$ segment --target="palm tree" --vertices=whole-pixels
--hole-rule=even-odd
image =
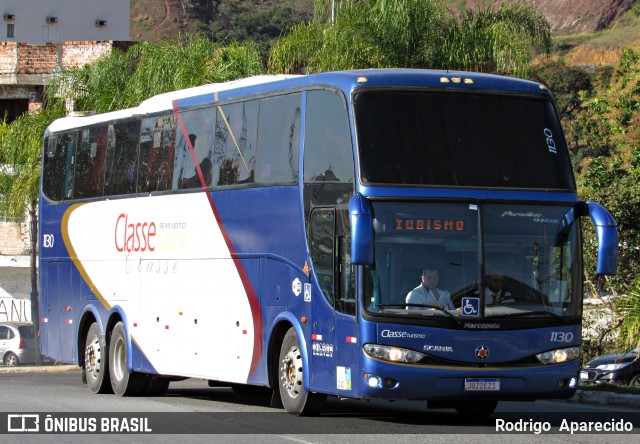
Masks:
[[[27,113],[22,115],[9,125],[4,120],[0,126],[0,163],[3,167],[0,171],[0,195],[4,197],[0,202],[0,213],[18,220],[23,220],[25,213],[29,215],[31,250],[30,270],[31,290],[31,316],[36,333],[39,331],[39,314],[38,283],[36,265],[37,256],[38,222],[37,207],[39,195],[39,184],[41,164],[41,154],[44,131],[51,121],[62,115],[62,110],[58,108],[53,108],[39,112]],[[36,350],[36,365],[41,364],[39,342],[37,333],[35,338]]]
[[[45,91],[46,97],[53,102],[62,99],[73,101],[76,108],[82,110],[91,110],[101,113],[136,106],[144,100],[157,94],[209,83],[225,81],[260,74],[264,71],[258,47],[250,43],[239,45],[234,43],[224,47],[201,36],[182,36],[177,42],[166,42],[158,44],[140,43],[129,48],[126,52],[115,49],[108,55],[81,68],[75,67],[63,67],[48,85]]]
[[[640,348],[640,278],[636,278],[632,284],[630,290],[624,295],[620,299],[617,304],[617,312],[622,314],[624,318],[620,328],[619,342],[624,350],[635,348]]]
[[[466,10],[460,19],[449,17],[443,28],[442,44],[437,47],[435,62],[444,68],[469,70],[499,73],[511,73],[523,76],[527,74],[529,63],[536,50],[549,54],[551,45],[550,26],[545,17],[539,14],[531,4],[526,2],[511,2],[507,3],[492,4],[476,10]]]
[[[269,72],[314,72],[355,68],[392,67],[468,69],[524,75],[535,50],[548,52],[550,45],[550,28],[548,22],[529,3],[522,1],[489,5],[476,10],[468,10],[459,18],[444,8],[442,0],[342,0],[335,9],[335,19],[328,20],[327,8],[330,0],[316,0],[314,20],[309,23],[296,25],[274,45],[270,54]]]

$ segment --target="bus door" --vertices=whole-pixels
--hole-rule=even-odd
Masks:
[[[311,212],[309,236],[310,242],[310,252],[313,268],[311,279],[312,317],[311,351],[312,373],[312,388],[336,394],[348,394],[352,389],[352,374],[358,365],[358,338],[355,314],[355,275],[350,262],[350,237],[348,227],[348,212],[333,207],[315,209]]]
[[[70,262],[47,261],[40,271],[42,275],[41,282],[46,282],[47,291],[41,291],[40,312],[40,327],[42,331],[42,337],[47,338],[46,344],[41,344],[42,353],[61,361],[70,362],[75,360],[75,348],[74,344],[75,330],[72,317],[75,312],[82,307],[75,307],[72,301],[73,288],[71,288]]]

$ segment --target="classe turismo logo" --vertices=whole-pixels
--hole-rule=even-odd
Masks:
[[[155,238],[157,234],[157,230],[156,223],[152,221],[129,221],[129,214],[121,213],[116,220],[114,234],[115,249],[119,252],[125,252],[129,253],[134,252],[155,251]]]
[[[386,329],[381,331],[381,337],[386,338],[400,338],[419,339],[423,339],[427,336],[422,333],[412,333],[405,331],[397,331]]]

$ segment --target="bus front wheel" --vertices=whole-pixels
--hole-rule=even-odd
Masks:
[[[115,394],[119,396],[128,396],[140,394],[145,387],[144,374],[129,371],[127,364],[127,347],[126,334],[124,324],[120,321],[115,326],[111,334],[109,350],[109,370],[111,386]]]
[[[298,338],[293,327],[284,336],[279,356],[278,380],[278,384],[281,400],[285,410],[289,413],[296,415],[311,415],[319,413],[322,409],[326,396],[322,394],[305,392],[303,384],[304,366]]]
[[[109,382],[108,367],[108,354],[106,344],[102,344],[100,340],[100,329],[97,323],[93,322],[89,329],[85,341],[84,365],[83,374],[87,384],[92,393],[109,393],[111,389]]]

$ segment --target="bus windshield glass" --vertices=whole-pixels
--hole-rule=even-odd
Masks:
[[[453,317],[460,320],[478,318],[530,320],[537,323],[542,318],[551,322],[568,321],[581,314],[579,227],[572,207],[539,205],[405,202],[372,202],[375,216],[375,264],[370,269],[365,305],[367,312],[375,316],[449,320]]]
[[[526,95],[408,90],[395,90],[363,90],[355,94],[354,103],[360,163],[360,181],[365,184],[472,187],[483,188],[566,190],[576,191],[569,158],[557,115],[551,100],[541,97]]]

